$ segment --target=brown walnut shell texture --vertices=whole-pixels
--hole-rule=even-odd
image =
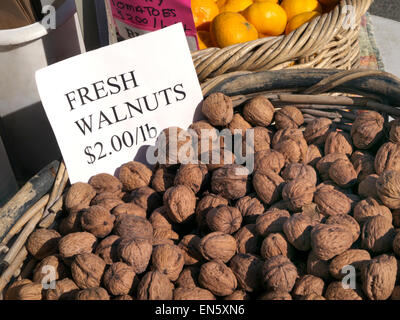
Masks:
[[[114,226],[115,216],[111,215],[110,212],[101,206],[92,206],[87,209],[82,213],[81,220],[81,225],[83,230],[91,233],[99,238],[103,238],[110,234]]]
[[[297,212],[301,210],[305,205],[312,203],[314,195],[316,189],[314,183],[308,180],[299,178],[299,179],[292,180],[285,184],[282,190],[282,196],[283,200],[287,201],[289,205],[289,210],[292,212]]]
[[[153,248],[152,244],[149,240],[141,239],[129,238],[125,238],[120,241],[118,245],[118,255],[122,261],[126,263],[132,267],[135,273],[140,274],[144,272],[149,264]]]
[[[197,287],[191,288],[185,288],[179,287],[181,288],[176,288],[174,291],[174,300],[216,300],[215,296],[208,290],[201,288]]]
[[[130,293],[133,288],[134,284],[138,284],[138,279],[135,273],[131,267],[126,264],[122,262],[116,262],[109,267],[104,274],[104,279],[103,281],[106,288],[112,295],[126,295]]]
[[[366,198],[370,197],[378,200],[379,198],[377,190],[377,181],[379,177],[379,176],[375,174],[371,174],[366,177],[359,183],[358,188],[358,193],[361,198]]]
[[[139,284],[137,290],[137,298],[140,300],[172,300],[174,287],[173,283],[169,280],[167,276],[163,274],[158,271],[149,271],[144,275]]]
[[[44,278],[48,275],[50,268],[55,271],[54,280],[59,280],[67,277],[68,273],[67,268],[61,259],[60,255],[52,255],[45,258],[38,263],[33,271],[33,279],[32,277],[33,282],[41,283]]]
[[[262,240],[262,238],[256,230],[256,224],[247,224],[240,229],[234,234],[234,238],[235,238],[237,243],[238,253],[243,253],[258,254],[260,249],[260,245]]]
[[[258,196],[262,202],[266,205],[270,205],[279,200],[281,195],[281,191],[284,183],[284,180],[277,174],[272,171],[267,172],[263,173],[256,171],[253,177],[253,186]]]
[[[91,177],[88,182],[96,191],[97,195],[104,192],[117,193],[121,192],[122,188],[122,184],[120,180],[119,180],[115,177],[109,174],[105,173],[101,173]]]
[[[231,269],[235,275],[238,282],[240,288],[244,289],[245,291],[250,292],[256,291],[260,288],[262,272],[263,262],[262,260],[255,256],[250,254],[236,254],[231,260],[229,265]]]
[[[165,192],[163,198],[166,209],[167,216],[173,221],[177,223],[182,223],[186,221],[192,217],[195,213],[196,202],[196,198],[194,193],[189,187],[182,185],[178,185],[173,187],[172,187]]]
[[[91,200],[96,196],[96,192],[94,188],[89,184],[81,182],[77,182],[70,187],[65,197],[64,203],[67,210],[75,209],[78,210],[83,209],[89,207]]]
[[[392,247],[393,240],[395,236],[395,230],[390,220],[382,216],[378,215],[370,218],[366,221],[363,227],[361,236],[363,248],[367,249],[371,251],[376,254],[384,253],[391,251]]]
[[[100,206],[104,208],[106,210],[110,212],[112,210],[116,207],[124,203],[123,200],[121,200],[120,196],[115,193],[111,193],[105,192],[106,193],[99,194],[92,200],[91,205],[92,206]]]
[[[330,179],[336,183],[340,187],[345,188],[349,188],[356,184],[357,180],[357,174],[352,164],[349,160],[338,159],[334,162],[330,166],[328,171]]]
[[[316,164],[320,161],[323,156],[322,152],[319,147],[313,144],[310,144],[308,147],[305,160],[304,159],[304,163],[313,167],[314,168],[316,168]]]
[[[335,224],[329,225],[319,224],[312,229],[311,234],[311,244],[313,252],[315,253],[316,257],[322,260],[328,260],[342,253],[351,247],[353,240],[353,236],[350,230],[346,227],[342,225]]]
[[[26,247],[29,253],[39,260],[51,255],[57,253],[58,249],[58,243],[61,238],[61,236],[57,231],[48,229],[38,229],[33,232],[27,240]]]
[[[364,293],[372,300],[385,300],[389,298],[392,293],[395,286],[397,269],[397,264],[396,260],[393,256],[385,255],[380,256],[376,257],[363,267],[361,274],[362,283]]]
[[[132,215],[127,215],[120,218],[115,224],[114,230],[115,234],[116,234],[122,238],[130,238],[143,239],[151,241],[153,237],[153,228],[150,222],[144,218]]]
[[[249,294],[246,291],[242,290],[235,290],[232,294],[224,297],[224,301],[225,300],[237,301],[250,300]]]
[[[331,282],[328,286],[325,293],[325,296],[327,300],[363,300],[363,297],[361,292],[357,289],[357,285],[356,284],[356,289],[346,288],[344,288],[342,281],[338,281],[334,282]]]
[[[321,278],[311,275],[304,275],[297,280],[293,289],[293,295],[298,297],[307,296],[311,294],[315,294],[321,296],[322,296],[325,284],[323,280]]]
[[[233,293],[237,287],[237,280],[232,270],[219,260],[214,260],[201,265],[200,272],[198,280],[200,285],[204,288],[210,291],[217,296],[225,296],[229,295]]]
[[[154,231],[154,229],[163,228],[167,228],[172,229],[172,223],[170,219],[168,217],[166,211],[167,210],[165,206],[161,206],[152,212],[149,218],[149,221],[152,225]]]
[[[267,292],[258,297],[258,300],[276,300],[280,301],[285,300],[293,300],[292,296],[288,292],[279,290],[275,291],[273,291]]]
[[[383,203],[385,205],[391,209],[400,209],[400,173],[396,171],[386,171],[377,179],[376,183],[377,193],[380,199]]]
[[[312,166],[304,164],[296,163],[292,163],[287,166],[282,172],[282,178],[287,182],[294,180],[300,179],[304,179],[307,180],[314,185],[318,184],[317,183],[317,175],[315,170]]]
[[[105,270],[106,264],[101,258],[94,254],[90,253],[85,253],[76,256],[71,266],[71,271],[74,282],[82,289],[85,289],[100,286],[100,283]]]
[[[150,187],[145,186],[143,187],[138,188],[131,192],[130,197],[130,202],[135,204],[143,208],[149,214],[162,205],[162,199],[158,193]]]
[[[220,205],[228,205],[228,200],[219,195],[217,195],[210,193],[206,193],[200,200],[197,204],[195,211],[196,215],[196,220],[197,224],[201,227],[205,227],[203,226],[206,225],[206,216],[209,210],[216,207]]]
[[[240,165],[233,164],[231,165],[227,165],[221,168],[214,171],[212,175],[211,184],[211,188],[214,193],[218,194],[227,199],[232,200],[238,199],[246,195],[248,191],[249,187],[249,174],[248,169]]]
[[[281,171],[285,164],[285,159],[283,155],[279,152],[275,150],[272,149],[256,152],[254,156],[254,171],[261,173],[268,173],[270,170],[277,174]]]
[[[95,247],[97,240],[95,236],[90,233],[86,232],[79,232],[75,233],[71,233],[61,238],[58,244],[58,248],[60,253],[63,258],[71,258],[76,255],[86,253],[91,253]]]
[[[300,127],[304,122],[304,118],[302,113],[298,108],[291,106],[286,106],[275,112],[274,121],[275,119],[275,125],[277,129],[296,128]]]
[[[308,256],[307,263],[307,273],[323,279],[324,280],[330,280],[331,276],[329,270],[329,261],[327,261],[319,259],[313,251],[310,251]]]
[[[394,253],[398,256],[396,257],[400,257],[400,232],[397,232],[396,235],[393,240],[393,249]]]
[[[208,96],[203,102],[202,107],[202,112],[204,115],[213,126],[226,126],[232,121],[233,115],[233,106],[231,98],[221,93],[213,93]]]
[[[202,186],[207,173],[208,173],[207,166],[203,164],[186,164],[181,166],[177,172],[174,182],[175,185],[184,185],[190,188],[194,193],[198,193]]]
[[[343,193],[338,190],[332,186],[325,185],[320,185],[318,186],[316,191],[314,195],[314,201],[317,205],[322,215],[327,216],[341,214],[348,214],[351,210],[351,202],[349,198]]]
[[[318,118],[307,124],[307,125],[304,132],[304,136],[306,140],[309,144],[319,145],[323,145],[324,144],[328,134],[330,132],[330,128],[332,124],[331,120],[327,118]]]
[[[258,217],[256,221],[256,230],[262,237],[266,237],[270,233],[282,232],[284,223],[290,218],[289,212],[285,210],[272,209],[267,211]]]
[[[125,203],[119,205],[112,210],[113,217],[114,215],[116,219],[118,219],[125,215],[135,215],[144,218],[146,218],[147,214],[145,210],[141,207],[133,203]]]
[[[350,135],[345,132],[341,131],[333,131],[328,134],[325,142],[324,151],[325,151],[325,155],[332,153],[340,153],[345,154],[349,156],[351,156],[353,152],[353,149]]]
[[[235,206],[240,212],[242,216],[245,223],[254,223],[259,215],[261,215],[265,210],[264,206],[256,197],[252,196],[249,195],[241,198],[236,202]]]
[[[10,285],[5,292],[4,296],[4,300],[17,300],[17,295],[20,288],[27,284],[32,284],[32,281],[28,279],[20,279],[22,280],[17,280],[10,284]]]
[[[348,160],[347,156],[345,154],[339,153],[332,153],[327,155],[326,155],[320,159],[316,165],[316,167],[320,175],[321,179],[325,181],[330,179],[329,173],[329,169],[332,164],[337,160],[341,159],[344,160]]]
[[[328,217],[325,223],[328,225],[334,224],[338,224],[347,227],[348,229],[352,234],[353,238],[353,242],[354,242],[359,238],[360,234],[360,227],[358,223],[354,218],[349,215],[335,215]]]
[[[381,204],[373,198],[369,197],[364,199],[357,203],[353,211],[353,215],[356,221],[361,225],[362,225],[371,217],[379,215],[386,217],[391,223],[392,219],[392,214],[389,208]]]
[[[8,300],[42,300],[42,295],[43,285],[40,283],[34,283],[30,282],[28,283],[22,284],[13,288],[11,293],[8,294]]]
[[[206,218],[207,224],[211,231],[220,231],[229,234],[236,232],[240,227],[242,223],[242,216],[240,212],[237,208],[223,205],[217,207],[212,209],[207,213]]]
[[[296,139],[288,138],[279,142],[273,146],[273,149],[279,152],[283,155],[285,159],[285,163],[287,164],[291,163],[304,162],[306,158],[308,146],[306,141],[304,138]]]
[[[202,261],[202,256],[199,250],[199,247],[201,239],[200,237],[194,234],[188,234],[183,237],[179,243],[178,246],[182,251],[184,259],[185,265],[192,265],[197,264],[201,259]]]
[[[375,171],[379,175],[386,171],[392,170],[400,172],[400,145],[392,142],[388,142],[383,144],[380,148],[376,154],[374,163]]]
[[[242,144],[242,152],[243,156],[248,156],[252,154],[256,153],[260,151],[266,151],[270,149],[271,131],[264,127],[255,127],[246,131],[243,137]]]
[[[108,293],[104,288],[100,287],[91,287],[93,288],[89,288],[79,291],[76,295],[76,300],[93,300],[97,301],[98,300],[102,300],[107,301],[105,300],[110,300],[110,297]]]
[[[351,131],[351,135],[353,142],[354,146],[359,149],[368,149],[371,147],[381,138],[383,131],[384,118],[378,113],[374,111],[362,111],[356,118],[352,125]]]
[[[45,299],[48,300],[74,300],[75,297],[79,290],[78,286],[76,285],[74,281],[68,278],[67,278],[60,280],[56,281],[55,289],[46,290],[45,293]]]
[[[368,251],[360,249],[350,249],[337,256],[330,262],[329,269],[331,275],[336,279],[341,280],[348,273],[342,271],[344,267],[349,266],[353,266],[359,274],[362,268],[371,258],[371,257]]]
[[[119,236],[115,235],[110,235],[102,240],[97,246],[95,251],[95,255],[96,254],[106,262],[106,264],[110,265],[118,261],[118,246],[121,239]]]
[[[157,169],[153,175],[151,183],[151,187],[157,192],[164,192],[169,188],[173,186],[175,177],[175,172],[172,170],[168,168],[164,167],[161,167]]]
[[[357,174],[357,178],[359,182],[361,182],[368,176],[375,173],[374,163],[375,159],[374,155],[366,151],[361,151],[357,150],[352,154],[350,159]]]
[[[288,257],[290,260],[294,254],[294,249],[288,241],[287,241],[285,236],[281,233],[270,233],[263,241],[261,246],[260,253],[263,258],[266,259],[270,258],[274,256],[281,255]]]
[[[279,290],[289,292],[294,288],[295,282],[298,277],[298,273],[296,267],[288,258],[280,255],[269,258],[265,261],[262,270],[262,276],[264,285],[267,289],[272,290]]]
[[[289,217],[283,225],[283,230],[289,243],[293,245],[297,250],[304,251],[309,251],[311,248],[311,229],[319,222],[314,220],[309,216],[302,213],[297,213]]]
[[[251,129],[252,127],[240,114],[236,113],[233,117],[231,122],[229,123],[228,128],[231,131],[232,135],[238,134],[243,135],[245,134],[246,130]]]
[[[207,260],[212,260],[216,259],[220,260],[225,263],[229,261],[237,252],[237,244],[235,238],[230,235],[220,232],[213,232],[208,234],[202,238],[199,245],[199,249],[203,257]]]
[[[58,230],[60,234],[64,236],[70,233],[81,232],[82,230],[80,223],[80,218],[82,214],[83,210],[79,210],[73,209],[69,212],[68,216],[61,220]]]
[[[163,244],[154,247],[152,255],[152,265],[155,270],[157,270],[168,277],[172,281],[176,281],[183,268],[185,262],[183,252],[178,246],[174,245],[167,244]]]
[[[198,287],[198,283],[197,279],[200,272],[200,268],[196,266],[188,266],[183,269],[179,276],[179,277],[175,283],[176,287],[189,288],[194,288]]]
[[[270,101],[266,97],[262,96],[257,96],[248,101],[245,105],[243,109],[243,115],[246,120],[254,126],[266,127],[270,125],[272,121],[275,111],[274,107]]]
[[[152,171],[145,165],[139,162],[131,161],[121,166],[118,176],[120,181],[121,181],[124,189],[128,191],[131,191],[140,187],[149,186],[152,175]]]
[[[395,119],[389,123],[389,129],[390,127],[389,134],[389,140],[394,143],[399,143],[400,141],[400,123],[399,119]]]

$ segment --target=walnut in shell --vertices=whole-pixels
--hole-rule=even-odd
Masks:
[[[359,238],[360,234],[360,227],[358,223],[354,218],[349,215],[334,215],[328,217],[325,223],[328,225],[334,224],[338,224],[347,227],[352,234],[353,238],[353,242],[354,242]]]
[[[276,290],[278,291],[273,291],[267,292],[258,297],[258,300],[276,300],[280,301],[285,300],[293,300],[292,296],[288,292],[280,290]]]
[[[310,182],[314,185],[318,184],[317,183],[317,175],[315,170],[312,166],[304,164],[296,163],[291,163],[283,170],[282,174],[282,178],[287,182],[294,180],[300,179],[304,179]]]
[[[280,129],[293,128],[297,128],[303,124],[304,122],[304,118],[302,113],[298,108],[291,106],[286,106],[275,112],[275,117],[274,117],[276,129]]]
[[[152,265],[154,269],[165,275],[172,281],[176,281],[183,268],[185,262],[182,250],[176,245],[163,244],[161,245],[155,246],[152,255]]]
[[[60,233],[64,236],[70,233],[81,232],[82,230],[80,223],[80,219],[83,212],[83,210],[79,210],[73,209],[69,212],[68,216],[62,219],[58,228]]]
[[[59,253],[64,260],[70,258],[74,257],[76,255],[86,253],[91,253],[95,247],[97,240],[95,236],[90,233],[86,232],[78,232],[74,233],[71,233],[61,238],[58,244]]]
[[[224,300],[240,301],[245,300],[250,300],[250,296],[249,295],[246,291],[242,290],[235,290],[232,294],[224,297]]]
[[[200,285],[204,288],[210,291],[217,296],[225,296],[229,295],[233,293],[237,286],[237,280],[232,270],[219,260],[215,260],[205,263],[201,267],[200,272],[198,280]]]
[[[166,212],[166,208],[165,206],[161,206],[152,212],[149,218],[149,220],[153,227],[153,229],[164,228],[168,228],[172,229],[172,223],[170,219],[168,217]]]
[[[328,286],[326,290],[325,296],[327,300],[363,300],[363,298],[362,293],[358,290],[356,285],[356,289],[348,288],[344,287],[342,281],[337,281],[335,282],[331,282]]]
[[[42,283],[43,278],[48,278],[49,272],[55,272],[51,280],[58,280],[62,279],[66,277],[68,273],[67,268],[58,255],[52,255],[45,258],[38,263],[33,271],[33,276],[32,281],[38,283]]]
[[[231,260],[229,265],[231,269],[235,275],[238,282],[239,287],[243,289],[248,292],[257,291],[261,285],[261,281],[263,262],[262,260],[255,256],[250,254],[236,254]]]
[[[174,300],[216,300],[215,296],[208,290],[201,288],[197,287],[191,288],[187,288],[179,287],[174,290]]]
[[[307,124],[307,125],[304,132],[304,136],[306,140],[309,144],[319,145],[323,145],[324,144],[331,127],[332,123],[331,119],[325,118],[318,118]]]
[[[267,211],[263,214],[258,217],[256,221],[256,230],[262,237],[266,237],[270,233],[282,232],[283,226],[286,221],[290,216],[289,212],[285,210],[272,209]]]
[[[310,144],[307,149],[306,157],[304,161],[304,163],[309,165],[313,167],[314,168],[316,168],[316,165],[323,156],[322,152],[319,147],[313,144]]]
[[[74,300],[77,293],[78,293],[79,289],[77,285],[76,285],[74,281],[68,278],[64,278],[64,279],[56,281],[55,288],[56,289],[50,289],[45,291],[45,296],[46,300]]]
[[[323,279],[325,280],[329,280],[331,278],[329,270],[329,261],[327,261],[319,259],[313,251],[310,251],[307,261],[307,273]]]
[[[227,165],[221,168],[214,171],[212,175],[211,188],[214,193],[218,194],[227,199],[233,200],[238,199],[246,195],[248,191],[249,187],[249,174],[248,169],[240,165],[233,164],[231,165]]]
[[[330,274],[336,279],[340,280],[349,273],[343,268],[349,266],[353,266],[356,270],[358,276],[362,268],[371,258],[370,254],[366,250],[356,249],[350,249],[337,256],[330,262],[329,267]]]
[[[293,289],[293,295],[297,297],[301,297],[310,295],[311,294],[315,294],[321,296],[323,295],[323,292],[325,284],[323,280],[321,278],[311,275],[305,275],[297,279],[297,280]]]
[[[305,161],[307,154],[308,145],[305,139],[301,137],[300,139],[294,139],[290,138],[284,139],[274,145],[273,149],[279,152],[284,156],[286,164],[292,163],[303,162]]]
[[[99,194],[92,200],[91,205],[92,206],[100,206],[107,210],[107,211],[111,211],[112,210],[119,205],[125,203],[121,200],[121,196],[120,194],[105,192],[100,194]]]
[[[207,166],[203,164],[186,164],[181,166],[177,172],[174,182],[175,185],[184,185],[190,188],[194,193],[198,193],[202,187],[206,177],[207,173],[208,173]]]
[[[359,183],[358,188],[358,193],[362,198],[366,198],[370,197],[375,199],[379,199],[378,193],[377,190],[377,181],[379,177],[379,176],[375,174],[371,174],[366,177]]]
[[[361,151],[357,150],[352,154],[350,159],[357,174],[358,183],[362,181],[368,176],[375,173],[374,164],[374,156],[370,153],[366,151]]]
[[[297,178],[299,179],[292,180],[285,184],[282,190],[282,197],[284,201],[287,201],[289,211],[293,212],[297,212],[301,210],[304,206],[312,203],[314,195],[315,189],[316,191],[315,184],[311,181],[307,180],[303,178]]]
[[[325,155],[332,153],[340,153],[345,154],[349,156],[351,156],[353,152],[353,149],[350,135],[345,132],[341,131],[331,131],[327,136],[324,147]]]
[[[151,187],[157,192],[164,192],[174,184],[175,174],[175,172],[167,167],[161,166],[154,172],[151,183]]]
[[[385,171],[391,170],[400,172],[400,145],[392,142],[388,142],[383,144],[380,148],[376,154],[375,158],[374,165],[375,170],[378,175],[382,174]]]
[[[201,259],[202,261],[202,256],[199,250],[200,241],[200,237],[194,234],[188,234],[183,237],[179,243],[178,246],[182,251],[184,259],[185,265],[192,265],[197,264]]]
[[[122,261],[126,263],[131,266],[136,274],[140,274],[145,271],[149,263],[151,256],[153,248],[152,244],[149,240],[141,239],[129,238],[125,238],[120,241],[118,245],[118,255]]]
[[[203,257],[207,260],[211,260],[216,259],[220,260],[225,263],[229,261],[237,252],[237,244],[235,238],[230,235],[220,232],[212,232],[202,238],[199,244],[199,249]]]
[[[196,202],[196,198],[194,192],[188,187],[184,185],[178,185],[168,189],[164,194],[163,198],[166,209],[167,216],[173,221],[177,223],[181,223],[185,222],[193,216],[195,212]]]
[[[371,217],[379,215],[386,217],[390,221],[392,221],[392,214],[389,208],[379,203],[373,198],[369,197],[365,199],[358,202],[353,211],[353,215],[355,220],[361,225],[362,225]]]
[[[101,173],[91,177],[88,182],[96,191],[97,195],[104,192],[117,193],[121,192],[122,188],[122,184],[120,180],[119,180],[115,177],[109,174],[105,173]]]
[[[229,123],[228,127],[232,134],[233,135],[237,134],[242,135],[244,135],[246,131],[247,130],[252,128],[252,127],[239,113],[235,113],[233,117],[231,122]]]
[[[314,195],[314,202],[316,203],[320,213],[326,216],[341,214],[348,214],[351,210],[351,202],[349,198],[343,193],[338,190],[332,186],[322,184],[318,186],[316,191]]]
[[[264,205],[255,197],[250,195],[241,198],[236,202],[235,206],[240,212],[242,216],[244,221],[247,223],[254,223],[259,215],[261,215],[265,210]]]
[[[281,233],[270,233],[263,241],[261,247],[260,253],[263,258],[266,259],[270,258],[274,256],[281,255],[288,257],[289,259],[293,258],[294,254],[294,249],[288,241],[287,241],[285,236]]]
[[[329,174],[329,169],[332,164],[337,160],[341,159],[345,160],[349,160],[345,154],[339,153],[332,153],[327,155],[326,155],[320,159],[316,165],[316,167],[323,181],[324,180],[328,180],[330,179]]]
[[[389,123],[389,129],[390,127],[389,134],[389,138],[391,142],[396,143],[400,143],[400,123],[399,119],[395,119]]]
[[[125,215],[131,215],[140,216],[138,217],[146,218],[146,211],[141,207],[133,203],[125,203],[119,205],[112,210],[113,217],[114,215],[116,219],[118,219]]]
[[[376,254],[384,253],[391,251],[392,247],[393,240],[395,236],[395,230],[390,220],[381,215],[377,215],[368,219],[365,223],[362,229],[361,239],[363,248],[367,249],[371,251]]]
[[[43,292],[43,286],[41,283],[23,282],[24,280],[20,281],[22,282],[19,282],[9,289],[7,293],[7,300],[42,300]]]
[[[123,238],[132,238],[141,239],[152,240],[153,236],[153,228],[150,222],[144,218],[133,215],[125,215],[116,221],[114,228],[114,233]]]
[[[209,210],[216,207],[220,205],[228,205],[228,200],[219,195],[217,195],[210,193],[206,193],[200,200],[197,204],[195,211],[196,215],[196,221],[199,227],[204,227],[205,224],[206,226],[206,216]]]
[[[95,254],[99,255],[106,263],[106,264],[110,265],[118,261],[118,246],[121,239],[119,236],[115,235],[110,235],[101,241],[97,246],[95,252]]]
[[[110,296],[109,295],[105,289],[101,287],[91,287],[93,288],[89,288],[79,291],[76,295],[76,300],[96,300],[94,301],[101,300],[110,300]]]
[[[267,150],[256,152],[254,156],[254,171],[261,173],[267,173],[272,171],[278,175],[281,170],[285,164],[285,159],[283,155],[279,152],[271,149],[272,150]]]
[[[167,276],[163,274],[158,271],[148,271],[141,280],[138,286],[137,291],[137,298],[140,300],[172,300],[173,296],[174,286]]]
[[[138,279],[136,274],[132,268],[128,265],[122,262],[116,262],[109,266],[109,267],[104,274],[104,279],[103,281],[106,289],[113,295],[126,295],[130,293],[138,283]]]
[[[298,277],[297,267],[286,257],[281,255],[277,255],[266,260],[263,266],[262,273],[262,277],[264,285],[268,290],[278,290],[282,291],[289,292],[294,288],[295,282]]]
[[[100,257],[94,254],[90,253],[84,253],[76,256],[73,261],[71,265],[71,273],[74,281],[80,289],[84,289],[91,288],[99,286],[105,270],[106,264]]]
[[[270,141],[271,131],[264,127],[255,127],[246,131],[243,137],[242,144],[242,152],[243,156],[247,156],[251,155],[260,151],[266,151],[270,149]]]
[[[141,187],[133,191],[130,195],[130,202],[131,202],[143,208],[149,214],[162,205],[162,199],[158,193],[156,191],[149,187],[145,186],[146,187]]]
[[[221,205],[217,207],[212,209],[207,213],[206,218],[207,224],[211,231],[220,231],[224,233],[231,234],[235,232],[240,228],[242,221],[242,216],[240,212],[237,208],[224,205]]]
[[[200,268],[195,266],[188,266],[183,269],[179,276],[179,277],[175,283],[177,287],[186,288],[194,288],[198,287],[198,283],[197,279],[200,272]]]
[[[256,224],[247,224],[237,231],[234,236],[237,242],[238,253],[242,253],[257,254],[259,253],[260,246],[262,238],[256,230]]]
[[[114,226],[115,216],[111,215],[110,212],[101,206],[92,206],[87,209],[85,209],[81,216],[81,225],[83,230],[91,233],[99,238],[103,238],[107,236],[112,230]]]
[[[281,192],[284,182],[284,181],[279,175],[272,171],[262,173],[258,171],[256,171],[253,176],[253,181],[252,179],[253,186],[258,196],[262,202],[266,205],[270,205],[280,199]]]
[[[339,159],[331,164],[328,171],[330,179],[336,183],[340,187],[345,188],[349,188],[353,186],[357,181],[357,174],[352,164],[349,160]]]
[[[303,251],[307,251],[311,249],[311,231],[313,227],[319,222],[314,220],[309,216],[302,213],[296,213],[288,218],[283,225],[283,230],[289,243],[293,245],[297,250]]]
[[[391,209],[396,209],[400,208],[400,173],[396,171],[386,171],[377,179],[376,184],[377,192],[380,199],[383,203],[385,205]]]
[[[213,126],[226,126],[232,121],[233,115],[233,106],[231,98],[221,93],[213,93],[208,96],[203,102],[202,107],[202,112],[209,121]]]
[[[66,194],[64,202],[67,210],[75,209],[78,210],[83,209],[89,207],[91,200],[96,196],[96,192],[94,188],[89,184],[81,182],[77,182],[70,187]]]
[[[353,142],[354,146],[359,149],[368,149],[374,145],[381,137],[383,133],[383,129],[384,119],[380,114],[374,111],[367,111],[363,110],[363,111],[359,113],[352,125],[351,131],[351,135]]]
[[[244,118],[254,126],[266,127],[270,125],[272,121],[274,114],[274,107],[270,101],[266,97],[262,96],[258,96],[249,100],[245,105],[243,109],[243,114]]]
[[[152,171],[145,165],[139,162],[135,161],[131,161],[121,166],[118,176],[122,183],[124,190],[131,191],[140,187],[149,186],[152,175]]]
[[[27,240],[26,247],[29,253],[37,259],[40,260],[46,257],[57,253],[59,240],[61,239],[61,235],[57,231],[49,229],[38,229],[32,233]]]
[[[27,284],[32,284],[32,281],[28,279],[20,279],[22,280],[17,280],[10,284],[10,285],[5,292],[4,296],[4,300],[17,300],[17,295],[20,288]]]

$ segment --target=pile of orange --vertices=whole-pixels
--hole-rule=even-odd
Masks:
[[[210,47],[224,47],[253,40],[264,37],[277,36],[290,33],[305,23],[310,21],[317,16],[324,12],[328,12],[336,6],[339,0],[192,0],[191,3],[195,24],[197,30],[200,49],[204,49]]]

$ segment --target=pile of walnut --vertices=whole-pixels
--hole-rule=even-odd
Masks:
[[[14,282],[6,293],[6,299],[222,299],[308,300],[337,299],[400,299],[400,267],[400,234],[394,229],[400,227],[400,122],[394,121],[385,125],[382,115],[372,111],[361,111],[352,126],[351,134],[336,129],[330,119],[320,118],[306,124],[299,109],[289,106],[276,110],[266,97],[255,97],[234,115],[231,99],[219,93],[208,96],[201,109],[208,120],[195,123],[190,127],[201,135],[201,129],[229,128],[246,130],[255,126],[255,170],[250,174],[234,169],[245,168],[237,164],[220,164],[158,165],[153,171],[141,163],[129,162],[121,167],[117,178],[107,174],[96,175],[87,183],[77,183],[71,186],[65,198],[65,208],[68,215],[61,220],[56,230],[35,230],[27,242],[27,250],[38,262],[31,278]],[[46,274],[42,269],[49,265],[56,269],[56,289],[44,290],[40,282]],[[345,288],[341,280],[352,272],[356,288]]]

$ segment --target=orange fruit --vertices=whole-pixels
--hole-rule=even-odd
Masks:
[[[205,49],[211,47],[213,47],[213,42],[212,44],[211,36],[210,32],[201,30],[197,32],[199,47],[200,50]]]
[[[322,8],[320,4],[317,0],[283,0],[281,3],[282,8],[286,11],[288,20],[290,20],[295,16],[304,12],[317,11],[321,13],[322,12]]]
[[[251,0],[227,0],[225,4],[221,9],[221,12],[228,12],[226,11],[233,12],[240,12],[244,10],[254,2]]]
[[[277,36],[282,34],[285,30],[287,22],[287,15],[280,5],[267,1],[262,2],[257,2],[253,4],[244,11],[242,13],[245,18],[252,24],[254,25],[258,32],[266,35],[273,36]]]
[[[242,15],[238,13],[228,12],[223,12],[214,18],[211,24],[211,37],[214,43],[220,47],[223,48],[234,44],[241,43],[258,39],[258,33],[255,27],[245,19]]]
[[[219,13],[219,9],[216,3],[212,0],[191,0],[191,7],[196,29],[201,30],[208,30],[211,22]]]
[[[298,15],[294,17],[290,20],[289,21],[286,27],[285,34],[287,35],[293,31],[294,30],[298,28],[305,23],[309,22],[310,21],[315,17],[320,15],[320,13],[316,11],[312,11],[310,12],[305,12]]]

